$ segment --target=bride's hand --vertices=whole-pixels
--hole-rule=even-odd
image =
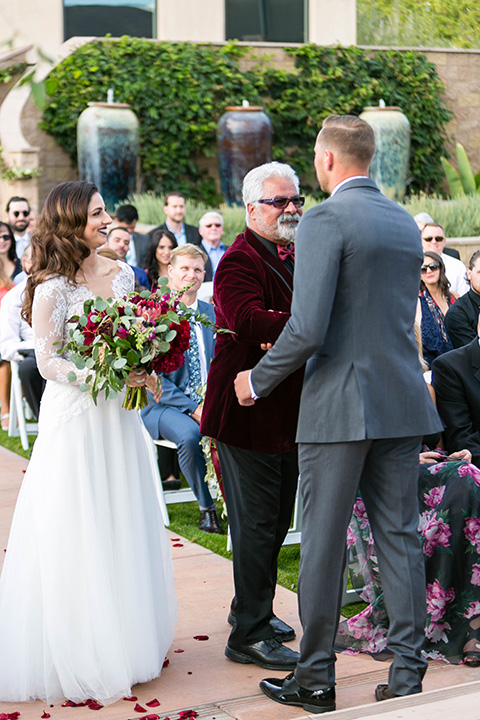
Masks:
[[[161,382],[161,378],[152,373],[152,374],[148,376],[145,383],[147,388],[153,395],[155,402],[158,402],[162,396],[163,390]]]

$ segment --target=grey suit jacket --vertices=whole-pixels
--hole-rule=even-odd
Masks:
[[[418,358],[413,329],[423,256],[418,229],[412,217],[398,205],[386,199],[370,178],[351,180],[329,199],[308,211],[300,222],[297,238],[292,315],[274,346],[257,365],[252,374],[253,387],[260,397],[268,395],[284,377],[307,361],[297,435],[297,442],[338,442],[422,435],[440,431],[442,426],[429,395]]]
[[[132,238],[133,236],[133,242],[135,246],[135,250],[136,260],[137,266],[143,269],[144,265],[145,258],[150,244],[150,240],[148,235],[143,234],[134,232]]]

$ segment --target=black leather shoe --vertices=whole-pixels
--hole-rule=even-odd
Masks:
[[[387,684],[381,684],[376,687],[375,692],[375,697],[377,701],[381,701],[395,698],[400,696],[392,692]]]
[[[325,689],[313,691],[302,688],[296,681],[293,672],[283,679],[275,678],[271,678],[265,679],[260,682],[260,689],[271,699],[285,705],[299,706],[309,713],[324,713],[336,710],[335,697],[335,687],[330,687]]]
[[[298,653],[286,647],[276,638],[270,638],[253,644],[233,646],[228,643],[225,649],[225,656],[235,662],[246,664],[252,663],[264,668],[274,670],[294,670],[300,657]]]
[[[274,614],[269,622],[275,633],[275,637],[283,643],[295,639],[296,635],[295,630],[290,626],[276,616]],[[231,608],[227,620],[230,625],[233,626],[235,622],[235,614]]]
[[[212,533],[223,534],[220,523],[218,515],[216,509],[201,511],[200,522],[200,528],[203,532]]]
[[[162,481],[162,486],[164,491],[175,491],[180,489],[181,487],[181,480],[179,479],[171,479],[173,480],[168,480]]]

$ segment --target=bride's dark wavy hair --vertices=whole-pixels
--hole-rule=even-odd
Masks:
[[[99,190],[92,182],[72,182],[59,183],[49,194],[45,202],[36,230],[31,239],[31,253],[32,266],[26,289],[22,315],[27,322],[31,324],[33,298],[37,286],[53,275],[63,275],[74,284],[82,262],[90,255],[90,249],[82,238],[88,219],[88,208],[91,198]]]

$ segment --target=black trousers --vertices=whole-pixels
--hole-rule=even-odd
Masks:
[[[24,396],[28,403],[34,415],[38,418],[41,398],[46,382],[39,372],[37,366],[35,357],[29,355],[22,360],[19,364],[19,376]]]
[[[295,498],[298,478],[298,463],[297,450],[281,454],[270,454],[237,448],[217,441],[233,547],[233,561],[235,592],[234,606],[236,622],[229,638],[229,644],[234,645],[250,644],[275,636],[269,622],[273,614],[273,600],[276,586],[278,554],[290,525]]]

